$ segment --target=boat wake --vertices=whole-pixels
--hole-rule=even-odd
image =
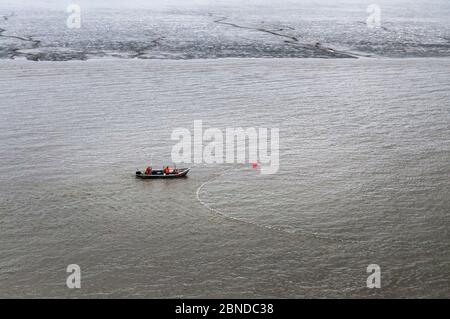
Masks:
[[[290,230],[275,226],[265,225],[250,221],[231,216],[226,214],[218,209],[214,208],[209,204],[202,200],[200,196],[206,185],[210,184],[218,179],[224,175],[224,174],[242,167],[240,166],[238,167],[234,166],[223,170],[221,173],[215,175],[211,178],[204,182],[197,188],[196,193],[196,197],[198,202],[210,212],[223,218],[237,222],[246,224],[254,226],[265,230],[277,232],[281,232],[287,235],[308,237],[320,240],[336,242],[343,243],[349,243],[358,244],[365,243],[365,241],[351,239],[345,238],[335,237],[315,232],[311,232],[303,230]]]

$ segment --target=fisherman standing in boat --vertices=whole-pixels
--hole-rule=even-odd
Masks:
[[[150,175],[152,171],[152,168],[149,166],[147,166],[144,172],[145,175]]]

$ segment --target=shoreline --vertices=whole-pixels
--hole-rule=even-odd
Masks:
[[[19,62],[19,63],[28,62],[32,64],[41,63],[75,63],[79,62],[84,63],[102,62],[123,61],[135,62],[152,61],[156,61],[160,62],[165,61],[169,61],[174,63],[197,62],[229,61],[302,61],[300,60],[309,61],[355,61],[359,60],[366,61],[364,60],[383,61],[407,61],[430,60],[446,60],[450,59],[450,56],[436,57],[382,57],[378,56],[376,57],[341,58],[306,58],[284,57],[285,58],[277,57],[236,57],[214,58],[178,59],[148,58],[150,59],[135,58],[99,57],[82,60],[78,59],[70,60],[39,60],[37,61],[24,58],[17,58],[13,59],[5,58],[0,58],[0,64],[5,64]]]

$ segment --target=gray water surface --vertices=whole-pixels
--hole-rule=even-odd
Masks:
[[[127,60],[94,60],[56,63],[0,60],[0,297],[448,297],[450,272],[449,170],[450,154],[450,59],[417,59],[233,59],[177,61]],[[160,165],[171,162],[171,131],[176,127],[193,128],[193,120],[203,120],[204,127],[278,127],[280,131],[280,170],[278,175],[263,175],[248,166],[194,164],[187,180],[144,181],[133,178],[134,171],[151,161]],[[75,263],[82,268],[82,289],[66,289],[66,266]],[[377,263],[382,269],[382,289],[366,289],[366,266]],[[199,187],[209,181],[198,193],[203,204],[195,197]]]

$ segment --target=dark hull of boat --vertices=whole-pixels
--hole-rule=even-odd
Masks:
[[[179,173],[175,174],[171,173],[169,174],[163,174],[162,170],[153,171],[152,174],[143,174],[142,172],[138,171],[136,173],[136,177],[142,179],[154,179],[179,178],[186,177],[190,169],[189,168],[185,168],[183,169],[179,169]]]

